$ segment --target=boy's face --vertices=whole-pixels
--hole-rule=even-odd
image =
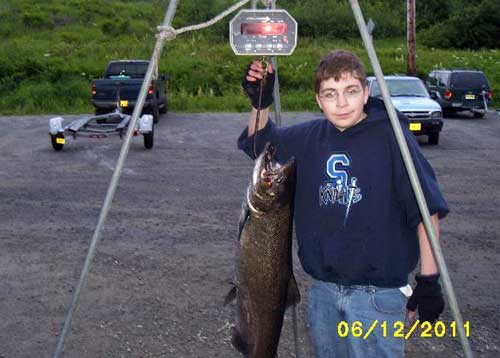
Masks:
[[[367,87],[349,73],[344,73],[339,81],[335,81],[333,77],[321,82],[319,93],[315,95],[319,106],[323,111],[328,120],[338,129],[342,131],[353,126],[358,123],[366,117],[363,109],[368,99],[369,93]]]

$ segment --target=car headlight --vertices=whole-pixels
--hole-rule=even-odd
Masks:
[[[440,118],[442,118],[442,112],[440,111],[435,111],[431,113],[431,118],[435,119]]]

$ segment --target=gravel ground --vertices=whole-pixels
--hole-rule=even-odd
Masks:
[[[229,342],[233,308],[223,306],[223,299],[230,287],[240,205],[251,171],[252,161],[236,149],[236,138],[247,122],[247,114],[185,114],[167,113],[155,128],[155,147],[145,151],[141,137],[134,137],[122,177],[66,343],[65,357],[238,357]],[[120,138],[68,140],[62,153],[53,151],[48,134],[48,116],[0,117],[0,288],[0,358],[29,357],[52,357],[65,315],[77,282],[121,146]],[[465,115],[446,119],[439,146],[429,146],[422,140],[422,150],[433,165],[452,211],[442,223],[442,246],[464,320],[470,322],[471,344],[477,357],[500,357],[498,283],[500,243],[497,234],[500,230],[498,176],[500,165],[500,116],[490,112],[485,119],[472,119]],[[448,335],[442,338],[411,338],[407,344],[407,357],[457,357],[462,355],[459,340]],[[290,315],[287,315],[280,349],[280,357],[294,357]],[[305,294],[309,281],[297,261],[295,269],[304,299],[299,308],[300,317],[304,316]],[[291,124],[317,117],[315,113],[285,113],[284,124]],[[302,332],[300,345],[309,358],[307,336]],[[448,324],[453,320],[448,307],[442,319]]]

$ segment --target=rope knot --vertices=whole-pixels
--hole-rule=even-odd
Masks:
[[[170,41],[176,38],[176,31],[173,27],[169,26],[158,26],[157,28],[158,30],[158,34],[155,36],[162,38],[163,40]]]

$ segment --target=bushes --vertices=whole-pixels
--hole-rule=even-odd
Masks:
[[[100,27],[103,33],[104,34],[110,36],[122,36],[127,34],[131,32],[131,28],[129,20],[124,19],[112,19],[110,20],[105,20],[101,23]]]
[[[278,8],[286,9],[299,23],[299,36],[313,37],[318,36],[326,36],[344,39],[360,36],[348,1],[339,0],[306,0],[302,1],[290,0],[277,1]],[[364,0],[362,5],[366,18],[372,18],[376,23],[376,33],[378,38],[394,37],[405,33],[405,15],[403,2],[394,0]],[[200,0],[196,1],[181,1],[178,6],[173,26],[177,28],[206,21],[235,3],[235,0]],[[211,33],[215,36],[228,39],[228,20],[217,24],[211,28]],[[259,0],[259,8],[262,7]],[[231,14],[229,18],[235,15]]]
[[[443,2],[439,1],[416,1],[416,23],[417,31],[425,29],[442,22],[447,20],[452,11],[452,6],[451,2],[447,1]]]
[[[500,38],[498,35],[500,32],[500,13],[498,10],[497,0],[484,0],[477,6],[469,6],[457,11],[447,20],[431,27],[423,32],[420,37],[423,43],[430,47],[443,48],[476,49],[485,48],[500,48]]]
[[[21,16],[23,25],[28,28],[35,29],[51,29],[54,27],[54,23],[51,18],[51,17],[47,12],[43,11],[36,7],[29,8],[24,10]]]
[[[360,36],[349,2],[340,0],[310,0],[301,2],[289,1],[283,1],[279,2],[280,6],[287,9],[292,14],[299,24],[299,35],[309,37],[327,36],[342,39],[346,39]],[[392,7],[387,5],[392,1],[382,1],[363,1],[361,5],[364,12],[365,19],[372,18],[376,24],[375,33],[377,38],[382,38],[399,36],[405,33],[405,18],[404,9],[401,2],[395,2]],[[285,4],[290,3],[288,7]]]
[[[148,59],[153,52],[155,27],[161,23],[167,4],[166,0],[130,1],[100,0],[51,0],[34,4],[34,0],[0,0],[0,14],[5,21],[0,22],[0,113],[88,112],[92,110],[89,94],[90,80],[101,76],[107,61],[118,59]],[[243,69],[250,59],[233,55],[227,40],[228,22],[233,14],[213,27],[199,31],[180,35],[174,41],[166,43],[159,69],[171,75],[169,87],[172,110],[200,111],[207,110],[248,110],[247,101],[242,94],[240,84]],[[347,1],[337,0],[279,0],[277,5],[288,10],[298,20],[301,33],[295,53],[290,57],[279,59],[284,110],[307,110],[316,108],[312,91],[314,70],[321,56],[331,49],[340,47],[352,50],[359,54],[370,72],[369,64]],[[457,16],[452,14],[444,24],[438,25],[431,16],[436,10],[427,2],[428,21],[426,31],[418,34],[418,73],[423,74],[436,67],[474,67],[486,72],[495,93],[500,93],[500,51],[443,51],[423,48],[421,44],[425,37],[431,47],[453,47],[476,43],[484,38],[497,47],[498,38],[489,35],[500,32],[495,0],[483,0],[479,6],[477,1],[468,8],[466,26],[462,19],[464,12]],[[406,72],[405,17],[404,1],[396,0],[365,0],[361,2],[367,20],[370,16],[376,22],[375,36],[380,63],[386,73]],[[179,1],[176,19],[177,28],[206,21],[233,4],[236,0],[198,0],[195,7],[194,0]],[[36,14],[30,18],[30,26],[23,25],[23,14]],[[40,27],[35,30],[31,26],[36,23]]]
[[[75,77],[61,79],[57,82],[39,81],[25,81],[17,87],[15,92],[5,92],[0,98],[0,108],[3,108],[3,113],[80,113],[89,112],[90,92],[87,81]]]

